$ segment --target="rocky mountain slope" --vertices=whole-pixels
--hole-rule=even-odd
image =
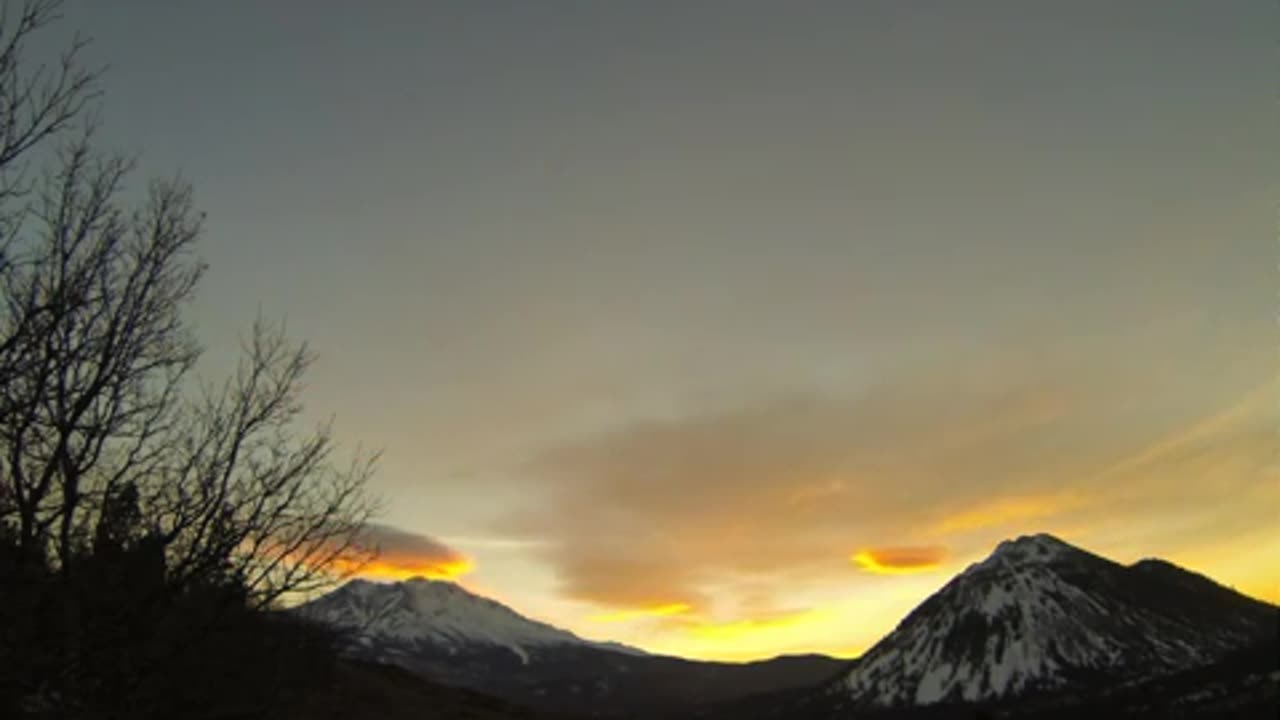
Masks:
[[[547,649],[567,647],[593,647],[631,654],[644,654],[638,650],[617,644],[586,641],[569,632],[525,617],[498,602],[470,593],[454,583],[416,578],[391,584],[354,580],[335,591],[300,607],[302,615],[351,634],[355,642],[373,651],[364,653],[372,659],[394,664],[403,659],[427,651],[453,656],[479,651],[499,650],[509,652],[523,664]]]
[[[917,706],[950,702],[987,702],[1076,686],[1149,678],[1212,663],[1275,630],[1276,609],[1161,561],[1145,561],[1127,567],[1089,553],[1045,534],[1003,542],[987,560],[973,565],[913,611],[892,633],[871,649],[833,690],[847,694],[851,705],[881,707]]]

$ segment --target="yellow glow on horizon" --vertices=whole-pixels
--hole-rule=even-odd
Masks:
[[[1182,567],[1205,574],[1215,581],[1251,597],[1275,604],[1280,604],[1280,544],[1280,532],[1260,528],[1233,539],[1194,544],[1165,558]],[[1278,495],[1273,491],[1269,502],[1274,504]]]
[[[752,618],[723,622],[699,622],[690,626],[687,631],[697,639],[723,642],[738,642],[749,636],[759,636],[769,633],[775,633],[803,626],[825,618],[828,614],[818,610],[807,610],[773,617]]]
[[[904,612],[917,602],[912,596],[905,602],[892,602],[892,610],[888,614],[877,612],[879,604],[894,595],[902,595],[901,587],[875,591],[872,602],[821,601],[819,605],[791,611],[776,611],[733,618],[697,617],[678,617],[661,627],[661,634],[647,633],[621,638],[652,652],[708,661],[744,662],[764,659],[786,654],[820,653],[839,658],[852,658],[860,655],[893,627],[887,615],[895,615],[900,606]]]
[[[592,622],[605,623],[611,623],[624,622],[644,618],[667,617],[689,613],[693,609],[689,604],[680,602],[657,605],[652,607],[635,609],[594,615],[589,618]]]

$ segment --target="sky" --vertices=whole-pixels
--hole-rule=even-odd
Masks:
[[[1010,536],[1044,531],[1123,562],[1160,555],[1253,595],[1280,602],[1280,430],[1277,122],[1278,8],[1274,2],[678,2],[602,3],[69,0],[64,24],[93,38],[87,57],[105,65],[102,142],[139,155],[146,174],[188,177],[208,218],[201,252],[211,267],[191,319],[208,348],[200,372],[225,374],[255,314],[282,319],[320,355],[306,387],[309,418],[335,418],[340,441],[384,453],[372,489],[385,509],[373,529],[386,551],[369,575],[451,577],[522,612],[585,635],[693,657],[737,660],[808,651],[857,656],[954,574]]]

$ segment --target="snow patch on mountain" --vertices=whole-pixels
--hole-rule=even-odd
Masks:
[[[424,645],[451,653],[486,647],[505,648],[527,664],[536,648],[571,645],[597,647],[636,654],[642,651],[612,643],[597,643],[583,639],[572,633],[525,617],[498,602],[472,594],[454,583],[416,578],[401,582],[387,584],[355,579],[335,591],[300,607],[300,614],[344,632],[356,643],[369,647],[385,647],[389,654],[404,653]]]
[[[1264,605],[1233,593],[1170,565],[1164,584],[1190,587],[1199,597],[1168,597],[1179,593],[1151,591],[1152,568],[1135,571],[1086,552],[1045,534],[1002,542],[988,558],[969,567],[904,619],[898,628],[869,651],[834,690],[850,694],[856,704],[874,706],[926,705],[947,701],[988,701],[1036,691],[1057,689],[1082,680],[1169,671],[1208,662],[1247,641],[1265,619]],[[1204,620],[1202,599],[1215,608],[1217,622]]]

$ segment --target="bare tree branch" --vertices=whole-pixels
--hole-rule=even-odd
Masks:
[[[352,540],[372,510],[363,493],[373,462],[361,459],[341,473],[332,467],[334,447],[327,425],[299,435],[301,379],[314,359],[307,345],[290,343],[283,329],[258,320],[244,344],[244,359],[232,378],[193,395],[192,373],[201,350],[183,316],[206,267],[193,253],[204,223],[188,183],[178,180],[153,181],[143,204],[127,209],[121,193],[135,165],[131,159],[94,151],[94,122],[69,135],[87,115],[99,75],[79,62],[85,42],[75,39],[53,67],[28,67],[21,61],[27,41],[57,18],[59,0],[27,0],[0,13],[0,523],[14,518],[24,554],[43,563],[50,542],[53,560],[68,574],[82,539],[89,536],[116,488],[133,487],[152,531],[163,542],[174,588],[212,573],[226,573],[245,583],[255,603],[267,604],[287,593],[323,580],[336,559],[358,553]],[[54,142],[53,167],[36,181],[27,180],[26,157]]]

